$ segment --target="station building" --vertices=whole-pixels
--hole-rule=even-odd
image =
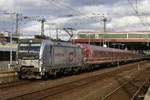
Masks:
[[[122,49],[133,50],[137,51],[142,52],[146,50],[150,50],[150,31],[146,31],[124,32],[100,32],[84,31],[80,31],[76,36],[72,41],[74,43],[81,43],[92,44],[102,46],[106,45],[104,46],[110,47]]]
[[[15,63],[16,58],[17,44],[18,39],[14,36],[12,36],[12,39],[9,35],[5,35],[2,33],[0,33],[0,59],[1,65],[0,63],[0,68],[3,67],[7,67],[9,62],[10,62],[11,58],[13,63],[14,61]],[[12,59],[11,56],[11,52],[12,54]]]

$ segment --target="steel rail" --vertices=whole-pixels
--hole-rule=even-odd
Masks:
[[[118,87],[112,91],[108,93],[108,94],[103,97],[99,98],[102,100],[105,100],[109,97],[111,96],[124,86],[129,83],[133,81],[135,80],[133,79],[136,79],[140,74],[141,76],[141,73],[139,74],[126,82],[122,84]],[[148,80],[150,78],[146,78],[144,82],[137,90],[133,95],[131,99],[132,100],[133,100],[138,93],[144,85]],[[143,75],[145,75],[144,72]],[[145,71],[147,71],[146,69]]]
[[[103,72],[100,74],[96,75],[81,79],[67,83],[62,84],[52,87],[48,87],[50,88],[43,89],[36,91],[32,91],[28,93],[25,93],[16,95],[9,97],[5,98],[8,99],[15,99],[24,97],[28,96],[26,97],[31,97],[28,95],[33,95],[40,94],[40,92],[42,92],[41,94],[45,91],[51,91],[52,92],[48,92],[50,93],[45,95],[46,96],[42,95],[41,98],[39,97],[41,96],[37,97],[35,97],[39,99],[40,98],[40,99],[47,97],[59,94],[60,93],[67,91],[71,89],[75,89],[89,84],[96,81],[100,81],[98,80],[103,78],[101,78],[103,74],[104,75],[105,75],[106,78],[113,77],[115,75],[117,74],[115,73],[120,73],[124,71],[129,70],[129,67],[128,69],[129,65],[128,67],[120,67],[119,69],[121,70],[119,71],[118,68],[113,69],[113,70]],[[79,85],[73,85],[76,83],[82,82],[81,83],[83,82],[81,81],[88,81],[83,84]],[[138,64],[136,63],[132,64],[130,66],[132,66]],[[130,67],[130,69],[133,69],[137,67],[132,67],[132,68]],[[50,90],[54,89],[54,91],[53,91]],[[70,87],[70,88],[67,87],[71,86]],[[116,71],[117,69],[118,71]],[[123,69],[125,70],[122,70]]]

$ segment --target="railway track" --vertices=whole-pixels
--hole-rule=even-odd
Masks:
[[[148,87],[150,83],[150,76],[148,76],[150,73],[150,68],[148,69],[147,69],[140,74],[138,74],[138,75],[131,79],[124,79],[120,78],[120,79],[118,78],[119,83],[120,81],[120,85],[116,88],[108,93],[106,93],[108,94],[100,98],[102,100],[111,100],[109,99],[113,100],[117,99],[119,97],[123,99],[121,100],[127,100],[122,98],[124,97],[120,94],[120,92],[121,90],[126,91],[127,94],[130,100],[139,100],[143,99]]]
[[[4,89],[14,87],[18,85],[21,85],[29,83],[29,81],[25,81],[17,80],[19,81],[5,83],[1,83],[0,85],[0,89]]]
[[[12,95],[6,97],[2,97],[5,99],[18,100],[27,99],[31,99],[31,98],[35,100],[39,100],[49,97],[57,95],[62,93],[68,91],[75,89],[81,88],[89,85],[98,81],[100,81],[104,79],[108,79],[112,77],[116,77],[116,75],[122,73],[122,72],[137,68],[138,67],[132,67],[138,64],[136,63],[133,64],[130,64],[130,66],[123,68],[119,68],[119,69],[117,68],[113,70],[109,71],[93,76],[82,79],[81,79],[74,81],[62,84],[52,87],[48,87],[44,89],[39,89],[38,91],[34,91],[26,92],[27,93],[22,92]],[[119,85],[119,89],[117,87],[116,91],[118,90],[124,86],[130,83],[132,81],[128,81],[124,83],[120,86]],[[108,96],[107,95],[102,99],[106,100],[104,99],[110,96],[108,95]],[[110,93],[108,93],[108,94],[112,94],[116,92]],[[134,69],[133,71],[135,71]]]
[[[17,81],[5,83],[1,83],[0,86],[0,90],[6,90],[7,89],[8,90],[12,88],[15,88],[20,87],[25,85],[34,84],[32,83],[42,82],[38,80],[30,81],[32,80],[19,80]]]

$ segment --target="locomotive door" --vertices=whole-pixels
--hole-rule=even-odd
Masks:
[[[48,45],[45,45],[45,47],[43,51],[43,63],[45,67],[46,67],[50,66],[52,59],[51,58],[52,46]]]
[[[70,66],[74,66],[74,65],[76,61],[76,48],[68,48],[67,59],[67,64]]]

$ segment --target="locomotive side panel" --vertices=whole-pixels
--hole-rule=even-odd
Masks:
[[[43,48],[42,57],[42,63],[43,61],[42,65],[42,69],[45,69],[46,72],[49,70],[52,64],[52,46],[49,44],[45,44]]]
[[[82,57],[81,50],[79,47],[70,47],[72,48],[68,47],[67,48],[68,50],[66,59],[67,63],[66,61],[67,65],[69,65],[71,67],[76,67],[81,65],[81,61]]]
[[[78,66],[82,66],[83,62],[83,58],[82,49],[79,47],[77,47],[76,50],[76,65]]]
[[[57,66],[62,67],[66,65],[66,55],[67,51],[65,51],[65,48],[60,46],[53,46],[53,53],[52,62],[52,66]]]
[[[53,49],[53,53],[52,64],[53,68],[65,68],[72,67],[76,67],[81,65],[81,59],[82,59],[81,57],[80,48],[76,47],[62,46],[54,46]]]

